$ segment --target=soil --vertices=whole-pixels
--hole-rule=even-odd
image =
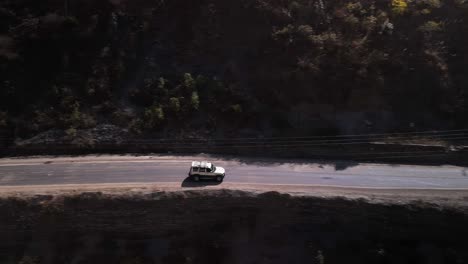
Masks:
[[[260,186],[226,186],[226,189],[194,188],[181,189],[170,185],[156,186],[131,185],[83,186],[57,186],[0,188],[0,231],[2,239],[0,243],[0,263],[464,263],[468,263],[467,192],[408,190],[404,191],[386,190],[342,189],[337,188],[276,186],[276,191],[267,191]]]

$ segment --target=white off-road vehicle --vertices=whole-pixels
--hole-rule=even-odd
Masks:
[[[212,163],[205,161],[200,162],[196,161],[193,161],[188,175],[195,181],[198,181],[204,179],[211,179],[215,180],[219,182],[222,182],[225,176],[225,169],[221,167],[217,167]]]

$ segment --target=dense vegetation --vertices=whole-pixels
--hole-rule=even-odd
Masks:
[[[16,136],[25,138],[50,129],[62,129],[72,136],[79,130],[105,123],[113,124],[137,134],[161,136],[187,135],[189,130],[197,135],[237,135],[261,133],[270,135],[335,133],[406,129],[440,128],[447,129],[467,126],[464,117],[468,112],[468,2],[464,0],[393,0],[389,1],[299,0],[192,0],[127,0],[5,0],[0,3],[0,127],[14,129]]]

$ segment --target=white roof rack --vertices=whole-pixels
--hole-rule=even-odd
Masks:
[[[200,161],[192,161],[192,167],[198,167],[207,168],[211,168],[212,166],[212,164],[206,161],[198,162]]]

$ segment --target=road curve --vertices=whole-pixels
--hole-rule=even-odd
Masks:
[[[38,185],[112,183],[180,183],[183,188],[187,182],[186,178],[191,160],[209,160],[227,169],[225,183],[321,186],[394,189],[439,189],[468,190],[468,168],[452,166],[426,166],[404,165],[368,164],[358,164],[339,162],[334,163],[274,161],[270,160],[263,160],[221,159],[203,155],[199,156],[94,156],[72,157],[45,157],[0,159],[0,186],[15,186]]]

